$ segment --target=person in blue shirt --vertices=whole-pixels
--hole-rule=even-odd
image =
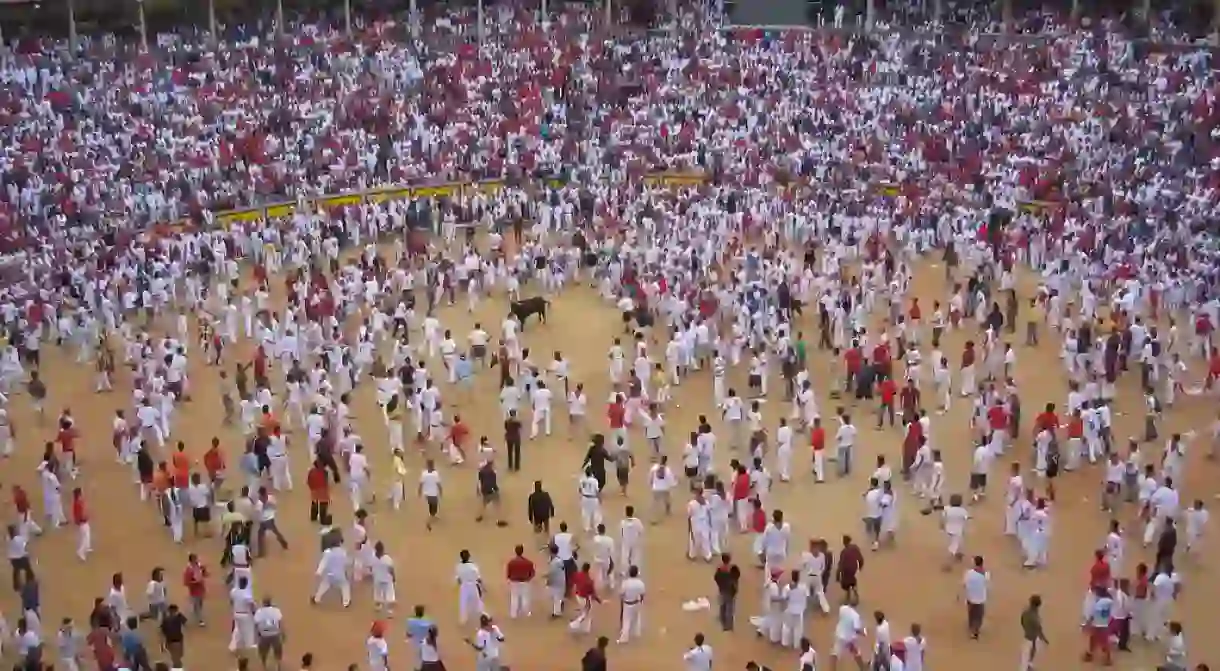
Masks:
[[[464,388],[469,387],[472,381],[473,375],[473,366],[466,354],[461,354],[454,365],[454,372],[456,381]]]
[[[429,632],[434,626],[434,622],[425,615],[427,609],[422,605],[416,605],[414,611],[414,616],[408,619],[406,623],[406,636],[411,647],[415,654],[415,662],[412,668],[418,669],[421,665],[420,660],[420,648]]]
[[[119,642],[122,653],[132,671],[153,671],[147,650],[139,631],[139,620],[135,615],[127,618],[125,627],[119,636]]]

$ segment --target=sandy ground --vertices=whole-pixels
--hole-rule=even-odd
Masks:
[[[1083,646],[1078,615],[1092,552],[1104,539],[1107,517],[1098,511],[1099,471],[1091,469],[1062,477],[1048,570],[1022,571],[1014,542],[1002,536],[1001,489],[1007,464],[1001,461],[993,474],[992,500],[974,508],[965,551],[985,556],[992,575],[992,596],[982,640],[968,641],[960,587],[964,568],[941,572],[945,544],[934,519],[919,515],[919,502],[900,489],[901,526],[897,547],[869,554],[862,578],[862,614],[870,625],[872,610],[885,610],[897,635],[919,621],[929,642],[928,669],[1016,668],[1020,641],[1018,616],[1030,593],[1043,594],[1049,646],[1041,669],[1075,669]],[[140,605],[150,570],[167,567],[173,601],[186,605],[180,575],[188,552],[198,552],[213,569],[206,630],[188,630],[187,668],[230,669],[226,593],[218,576],[219,540],[188,539],[175,547],[150,504],[141,504],[129,472],[115,463],[109,443],[111,413],[129,402],[130,377],[122,372],[114,394],[94,394],[91,371],[47,347],[44,369],[51,390],[47,425],[37,427],[25,396],[15,397],[12,413],[21,438],[17,454],[0,466],[2,484],[23,483],[38,511],[41,499],[34,471],[43,441],[52,438],[51,421],[58,410],[69,406],[85,432],[81,480],[93,509],[95,553],[83,564],[74,557],[75,535],[70,529],[49,533],[32,546],[43,583],[45,636],[52,645],[59,618],[72,615],[83,625],[94,597],[104,595],[113,571],[124,572],[132,605]],[[476,523],[473,468],[442,466],[447,488],[439,527],[425,531],[423,502],[413,497],[397,514],[380,501],[373,509],[370,536],[384,542],[399,566],[399,614],[392,626],[392,668],[407,668],[402,623],[412,604],[425,604],[440,625],[442,652],[450,668],[473,668],[473,654],[460,639],[473,632],[459,628],[453,570],[460,549],[470,549],[489,586],[488,606],[508,635],[505,661],[518,669],[572,669],[592,638],[574,638],[564,625],[545,618],[540,584],[533,619],[508,621],[503,566],[517,542],[536,547],[525,518],[525,496],[536,478],[556,496],[560,517],[580,526],[574,481],[588,435],[573,433],[560,411],[554,436],[526,443],[523,473],[502,476],[508,528]],[[717,668],[740,669],[753,658],[779,669],[793,668],[796,654],[758,640],[747,624],[730,635],[719,631],[712,612],[683,613],[682,602],[714,595],[710,566],[686,561],[684,519],[679,515],[648,531],[644,574],[648,587],[644,640],[611,648],[611,665],[622,668],[678,668],[695,632],[706,632],[717,657]],[[352,609],[343,611],[334,600],[315,608],[308,603],[319,548],[303,484],[307,463],[302,436],[297,433],[292,462],[298,490],[281,495],[280,525],[293,544],[290,554],[276,547],[254,569],[256,596],[272,595],[287,615],[288,659],[313,651],[322,670],[366,663],[363,644],[374,616],[368,584],[358,586]],[[795,481],[776,486],[776,499],[793,525],[797,553],[811,535],[836,540],[846,532],[861,537],[861,496],[876,453],[899,460],[900,432],[874,429],[872,407],[856,407],[860,468],[851,478],[814,485],[804,437],[797,452]],[[607,395],[606,350],[621,328],[617,312],[584,286],[555,299],[549,325],[528,328],[525,342],[542,362],[557,348],[571,360],[574,378],[587,386],[594,429],[603,429]],[[181,406],[173,436],[199,458],[213,435],[220,436],[234,464],[242,445],[239,433],[222,425],[216,372],[194,357],[194,400]],[[1055,339],[1048,337],[1041,348],[1018,347],[1017,378],[1026,414],[1025,432],[1036,410],[1049,401],[1063,405],[1066,388]],[[1196,559],[1184,562],[1186,591],[1174,612],[1186,625],[1195,653],[1203,648],[1202,617],[1216,614],[1205,595],[1220,593],[1215,571]],[[701,413],[711,414],[711,376],[701,372],[681,386],[668,413],[666,451],[677,465],[683,438]],[[948,415],[934,418],[933,435],[948,464],[950,491],[964,491],[970,452],[966,402],[959,402]],[[446,395],[474,431],[502,445],[494,374],[483,373],[468,398]],[[369,384],[355,392],[356,423],[369,448],[380,492],[388,485],[389,455]],[[1216,466],[1202,460],[1205,437],[1193,447],[1183,501],[1214,498]],[[443,325],[465,335],[475,320],[498,327],[506,304],[499,298],[483,303],[473,317],[461,306],[440,311]],[[1214,401],[1187,397],[1169,415],[1168,430],[1206,432]],[[1120,442],[1140,429],[1141,402],[1130,375],[1122,382],[1115,435]],[[645,463],[639,464],[629,497],[607,496],[607,526],[614,530],[627,502],[646,508]],[[925,306],[948,297],[941,270],[926,262],[917,272],[915,291]],[[824,416],[838,404],[827,396],[829,375],[839,369],[827,354],[814,351],[810,363]],[[759,610],[760,571],[747,568],[738,616],[740,624]],[[811,616],[808,630],[825,666],[829,657],[833,618]],[[1118,663],[1123,668],[1154,668],[1161,648],[1139,644]],[[597,609],[594,632],[616,638],[618,605],[612,602]],[[774,383],[766,413],[769,428],[787,407]],[[733,537],[731,546],[742,567],[750,566],[748,538]],[[945,351],[956,363],[966,332],[948,334]],[[4,589],[0,601],[11,625],[16,623],[16,596]],[[1127,571],[1152,555],[1129,542]],[[336,518],[345,528],[352,522],[348,502],[339,501]],[[409,483],[418,476],[422,457],[411,451]],[[813,339],[815,315],[807,314],[800,327]],[[1119,517],[1134,526],[1135,512],[1129,505]],[[1028,464],[1029,445],[1023,440],[1016,453]],[[735,370],[732,385],[745,389],[744,373]],[[6,490],[5,519],[14,516]],[[643,454],[643,440],[636,435],[636,455]]]

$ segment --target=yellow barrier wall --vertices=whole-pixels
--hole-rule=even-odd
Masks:
[[[486,180],[475,182],[454,182],[441,184],[380,188],[361,192],[311,198],[307,201],[311,209],[339,207],[413,198],[436,197],[458,197],[475,193],[494,194],[505,186],[503,180]],[[235,222],[247,222],[291,215],[297,211],[298,202],[280,202],[252,208],[243,208],[215,213],[215,221],[225,228]],[[699,185],[708,181],[703,173],[653,173],[645,176],[644,181],[649,184],[678,187]],[[549,179],[544,181],[544,185],[553,188],[563,186],[559,180]]]

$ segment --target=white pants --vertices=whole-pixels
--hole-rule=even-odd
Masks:
[[[351,604],[351,585],[346,575],[331,575],[325,574],[320,577],[318,586],[313,599],[314,602],[320,602],[327,593],[333,588],[339,588],[344,608]]]
[[[379,609],[383,607],[390,608],[396,603],[396,591],[395,584],[391,581],[380,582],[375,580],[372,586],[372,596],[375,606]]]
[[[642,636],[642,604],[638,603],[629,603],[623,602],[622,607],[621,622],[620,633],[618,643],[627,643],[632,637],[639,638]]]
[[[509,589],[510,602],[509,607],[509,617],[514,618],[521,616],[528,617],[531,615],[531,596],[530,583],[526,582],[509,582]]]
[[[534,408],[532,415],[531,428],[531,438],[537,437],[541,426],[546,435],[550,436],[552,432],[552,423],[551,419],[552,415],[550,408],[545,406]]]
[[[577,615],[569,624],[569,628],[572,632],[581,633],[590,633],[593,621],[593,611],[591,605],[591,600],[586,598],[576,598],[577,610]]]
[[[91,532],[91,528],[90,523],[86,522],[78,526],[78,534],[77,555],[80,560],[84,561],[89,553],[92,551]]]
[[[581,500],[581,509],[582,525],[585,532],[590,532],[603,522],[603,517],[599,500],[592,497],[583,497]]]
[[[479,586],[475,583],[464,583],[459,586],[459,622],[463,624],[467,622],[471,615],[481,615],[484,611],[482,596]]]
[[[229,647],[230,652],[252,649],[257,646],[253,616],[247,613],[236,614],[236,612],[233,616],[233,623]]]

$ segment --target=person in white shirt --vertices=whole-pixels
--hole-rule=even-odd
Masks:
[[[965,573],[963,580],[964,598],[967,608],[967,620],[968,630],[972,639],[978,639],[980,634],[985,612],[985,608],[988,598],[990,575],[984,568],[984,560],[982,556],[974,556],[973,567]]]
[[[233,623],[229,646],[229,652],[238,652],[256,648],[257,644],[255,623],[253,617],[255,609],[255,601],[252,589],[247,578],[243,577],[237,579],[236,584],[229,592]]]
[[[583,530],[587,533],[591,532],[602,523],[603,517],[601,506],[601,490],[599,481],[594,476],[592,468],[588,468],[580,479],[577,487],[580,498],[580,506]]]
[[[466,639],[478,654],[476,661],[476,671],[500,671],[501,667],[500,659],[502,654],[502,645],[505,640],[505,636],[489,615],[483,614],[480,618],[480,626],[473,639]]]
[[[389,649],[388,644],[384,637],[384,624],[380,621],[376,621],[371,628],[370,634],[366,641],[366,646],[370,671],[389,671]]]
[[[310,602],[316,605],[333,588],[338,588],[340,592],[344,609],[349,607],[351,602],[351,585],[348,572],[350,563],[347,550],[342,545],[326,549],[323,553],[315,573],[319,584]]]
[[[624,571],[631,566],[641,567],[643,563],[643,537],[645,530],[643,522],[635,516],[634,506],[627,505],[624,512],[624,518],[620,521],[619,550],[620,563]]]
[[[834,641],[831,654],[832,660],[832,667],[837,665],[837,661],[845,655],[851,656],[860,668],[864,668],[863,656],[859,644],[859,638],[867,633],[859,614],[852,606],[845,604],[840,606],[838,617],[834,633]]]
[[[539,381],[531,395],[532,412],[531,421],[531,439],[538,437],[540,427],[544,429],[545,435],[550,436],[552,431],[551,416],[552,418],[551,405],[553,393],[543,382]]]
[[[283,615],[280,609],[276,607],[270,597],[266,597],[259,608],[254,613],[253,619],[258,641],[258,648],[261,659],[265,665],[269,654],[276,662],[278,667],[282,661],[283,655],[283,640],[284,636]]]
[[[805,631],[805,614],[808,608],[810,599],[810,587],[802,578],[801,570],[797,569],[791,571],[790,582],[783,590],[783,595],[785,600],[782,619],[781,632],[781,646],[798,648]]]
[[[713,651],[710,645],[707,646],[705,636],[701,633],[697,633],[693,638],[694,645],[683,656],[686,671],[711,671],[713,664]]]
[[[646,587],[640,576],[639,566],[630,566],[627,570],[627,576],[620,585],[619,592],[622,605],[621,624],[620,634],[617,642],[621,644],[629,641],[631,637],[638,638],[642,636],[642,608],[646,593]]]
[[[1150,588],[1151,596],[1147,623],[1147,630],[1143,633],[1148,640],[1156,640],[1160,638],[1169,619],[1170,611],[1174,602],[1178,597],[1181,580],[1178,573],[1158,572],[1152,580]]]
[[[462,549],[459,554],[459,562],[455,569],[455,579],[459,588],[459,622],[465,624],[473,613],[484,613],[483,594],[483,586],[478,565],[471,561],[471,554],[469,550]]]
[[[584,424],[588,405],[587,396],[584,391],[583,384],[578,383],[567,395],[569,421],[573,431],[579,430]]]
[[[431,530],[439,515],[439,503],[443,489],[440,473],[435,468],[434,460],[428,459],[425,468],[420,475],[418,487],[419,496],[425,499],[428,510],[427,530]]]
[[[672,470],[668,465],[667,455],[662,455],[657,463],[650,467],[649,482],[653,500],[653,519],[654,523],[663,516],[670,516],[672,509],[671,491],[679,484]]]
[[[854,461],[854,444],[857,434],[857,430],[851,422],[850,415],[845,413],[840,416],[840,425],[835,434],[838,473],[841,478],[850,475]]]
[[[952,494],[949,500],[949,504],[942,512],[941,526],[947,537],[948,553],[945,566],[946,570],[950,567],[953,562],[960,561],[963,555],[962,546],[963,537],[966,529],[967,522],[970,518],[970,514],[962,505],[962,498],[960,494]]]
[[[712,560],[711,533],[711,520],[709,508],[701,490],[695,490],[692,500],[687,505],[688,529],[688,558],[692,559],[699,558],[709,562]]]
[[[372,578],[372,596],[376,612],[383,613],[388,617],[392,617],[394,606],[396,602],[396,574],[394,561],[386,552],[383,542],[377,541],[373,547],[373,556],[370,567]]]
[[[783,510],[772,510],[772,520],[762,532],[761,541],[761,554],[765,563],[766,570],[782,569],[786,563],[790,549],[791,537],[791,525],[785,521]]]
[[[779,421],[779,427],[776,432],[776,467],[781,481],[787,483],[791,478],[791,460],[793,449],[793,430],[782,417]]]
[[[1197,498],[1191,507],[1184,512],[1185,534],[1185,549],[1188,554],[1197,550],[1209,520],[1209,513],[1205,508],[1203,500]]]

